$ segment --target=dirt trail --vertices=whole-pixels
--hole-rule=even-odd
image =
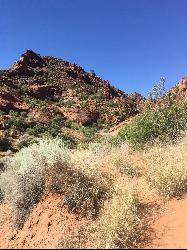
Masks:
[[[38,204],[36,205],[22,229],[17,231],[12,229],[8,219],[8,208],[5,204],[0,206],[0,213],[3,218],[3,221],[0,220],[0,249],[50,249],[57,248],[59,241],[71,234],[76,235],[79,228],[86,223],[86,220],[78,218],[75,214],[70,213],[64,208],[60,208],[58,204],[61,201],[62,197],[52,195],[48,195]],[[187,249],[187,196],[180,200],[174,199],[166,203],[163,209],[161,213],[157,214],[155,221],[149,228],[147,235],[149,244],[148,244],[142,248],[148,249],[152,248],[153,249],[178,249],[176,248]],[[155,203],[152,195],[151,203]],[[149,211],[153,211],[149,206]]]
[[[150,229],[153,239],[152,243],[148,246],[146,248],[173,249],[186,249],[187,247],[187,196],[183,199],[179,200],[175,199],[171,201],[168,202],[162,214],[157,218],[152,226],[151,231]]]

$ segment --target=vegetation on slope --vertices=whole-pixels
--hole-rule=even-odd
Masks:
[[[12,107],[17,109],[8,108],[1,112],[1,126],[4,132],[0,139],[0,148],[2,152],[13,148],[18,150],[13,156],[5,158],[0,163],[0,199],[2,204],[6,203],[10,205],[12,210],[11,219],[14,227],[21,230],[33,209],[34,205],[40,202],[46,193],[59,194],[62,200],[58,207],[65,206],[69,213],[74,213],[80,218],[84,218],[87,223],[80,227],[77,234],[68,235],[59,242],[59,248],[126,248],[137,247],[140,242],[146,223],[144,216],[144,201],[141,192],[146,192],[146,188],[140,191],[140,186],[148,185],[148,190],[168,198],[181,196],[187,192],[187,139],[186,135],[187,123],[187,102],[176,103],[173,99],[170,105],[161,105],[155,100],[146,101],[142,113],[138,115],[122,128],[116,136],[97,137],[97,132],[105,127],[109,127],[137,112],[136,96],[129,97],[114,88],[93,74],[86,73],[82,68],[64,61],[49,57],[43,57],[29,52],[24,59],[28,63],[26,68],[18,61],[9,72],[0,72],[0,77],[7,88],[11,88],[14,79],[14,92],[16,101],[18,92],[24,102],[22,107]],[[60,98],[64,90],[66,96]],[[5,92],[0,98],[8,96]],[[43,96],[49,92],[51,96]],[[87,114],[88,107],[92,107]],[[81,87],[81,93],[77,90]],[[159,85],[161,89],[163,85]]]
[[[21,136],[27,134],[39,137],[44,134],[48,134],[51,137],[61,136],[73,146],[80,142],[81,135],[86,141],[90,140],[80,130],[108,128],[138,113],[139,109],[137,103],[144,99],[141,95],[128,95],[112,86],[108,81],[103,80],[94,74],[87,72],[79,66],[57,58],[47,56],[43,57],[28,49],[15,64],[9,70],[0,70],[0,80],[1,84],[0,91],[0,130],[8,135],[10,140],[16,140]],[[72,130],[78,130],[78,136],[66,132],[67,128],[73,127]]]
[[[141,148],[143,146],[148,143],[154,143],[156,140],[162,142],[173,142],[184,133],[187,128],[187,101],[179,104],[174,104],[169,107],[161,107],[157,109],[151,109],[146,111],[140,115],[136,117],[133,121],[122,128],[118,134],[117,138],[113,138],[114,141],[125,141],[129,143],[133,146],[137,148]]]
[[[143,207],[142,201],[139,196],[139,183],[149,183],[149,189],[154,188],[161,195],[170,197],[183,195],[187,189],[187,179],[186,136],[175,144],[166,145],[158,144],[141,151],[135,150],[125,143],[115,146],[110,143],[90,143],[86,149],[70,149],[66,147],[61,139],[45,139],[22,149],[11,158],[0,178],[1,202],[8,202],[12,207],[12,221],[15,227],[22,228],[32,210],[33,206],[40,201],[44,194],[50,192],[62,195],[62,205],[67,207],[69,211],[87,219],[88,223],[79,229],[78,235],[67,235],[67,237],[59,242],[59,247],[64,248],[124,248],[137,246],[141,238],[145,224],[142,211]],[[144,161],[143,168],[138,159],[140,158]]]

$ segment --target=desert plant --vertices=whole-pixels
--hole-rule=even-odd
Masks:
[[[40,198],[44,190],[45,178],[45,174],[50,172],[48,171],[56,166],[63,166],[67,164],[68,159],[68,155],[67,151],[64,147],[62,142],[59,140],[50,141],[46,140],[41,140],[38,144],[34,144],[27,148],[21,149],[11,160],[10,165],[6,172],[1,175],[0,183],[0,187],[6,200],[11,203],[14,211],[14,225],[19,228],[23,225],[26,218],[29,212],[32,207]]]
[[[132,144],[133,146],[138,147],[142,147],[145,143],[152,142],[157,139],[161,141],[168,141],[172,140],[173,141],[178,137],[183,134],[186,129],[187,119],[187,112],[186,114],[187,107],[187,103],[185,102],[180,104],[175,104],[170,107],[163,107],[156,110],[147,110],[144,114],[140,115],[130,123],[124,126],[120,131],[118,135],[121,140],[125,140]]]
[[[158,145],[151,148],[145,153],[145,158],[149,166],[149,169],[146,174],[147,179],[151,186],[157,189],[162,195],[170,197],[183,195],[187,190],[187,170],[186,163],[187,165],[186,150],[186,137],[184,137],[182,141],[178,142],[176,145],[158,146]]]
[[[136,245],[139,237],[139,231],[141,227],[140,219],[138,215],[139,200],[136,192],[132,189],[123,185],[120,190],[118,189],[114,195],[110,200],[106,201],[102,210],[100,216],[97,221],[90,222],[85,226],[80,228],[78,234],[74,235],[70,235],[66,238],[62,240],[59,245],[59,248],[84,249],[86,248],[91,249],[121,249],[128,248]]]
[[[9,139],[7,139],[9,138],[4,136],[0,138],[0,151],[6,151],[10,149],[12,149],[11,143]]]
[[[114,158],[113,162],[117,169],[119,169],[120,172],[127,175],[132,177],[139,176],[140,174],[140,173],[136,166],[129,162],[125,159],[122,157],[117,156],[119,157],[115,158]]]
[[[79,169],[74,166],[71,160],[71,150],[64,146],[64,141],[58,138],[56,139],[51,139],[39,140],[38,143],[32,145],[27,148],[21,149],[11,160],[9,168],[1,175],[0,184],[0,188],[6,201],[11,203],[14,213],[13,222],[15,226],[19,228],[22,227],[34,204],[38,202],[44,192],[54,192],[62,194],[65,196],[64,204],[73,212],[89,218],[97,215],[103,199],[105,199],[106,189],[99,186],[90,176],[86,175]]]

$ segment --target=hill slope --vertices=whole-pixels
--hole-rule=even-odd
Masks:
[[[95,73],[87,73],[79,66],[60,59],[48,56],[43,57],[28,49],[11,68],[7,70],[0,70],[0,107],[1,113],[0,130],[7,131],[14,127],[17,130],[10,133],[15,134],[23,134],[26,130],[31,134],[38,135],[50,130],[50,134],[56,135],[62,132],[62,127],[71,127],[72,122],[76,123],[75,127],[80,126],[94,126],[99,129],[115,125],[138,113],[138,103],[145,98],[136,93],[128,95],[112,86],[108,81],[103,80],[95,75]]]

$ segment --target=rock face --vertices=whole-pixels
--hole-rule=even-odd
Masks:
[[[46,85],[39,85],[35,84],[37,85],[31,85],[29,89],[29,94],[34,97],[38,99],[42,99],[43,100],[47,99],[51,100],[54,99],[55,90],[56,90],[54,86]]]
[[[178,84],[179,89],[183,90],[181,91],[186,91],[187,89],[187,75],[183,77]]]
[[[143,104],[146,99],[145,97],[144,97],[140,94],[136,92],[135,92],[131,94],[130,93],[129,97],[135,104],[136,107],[139,112],[141,111],[142,107]]]

